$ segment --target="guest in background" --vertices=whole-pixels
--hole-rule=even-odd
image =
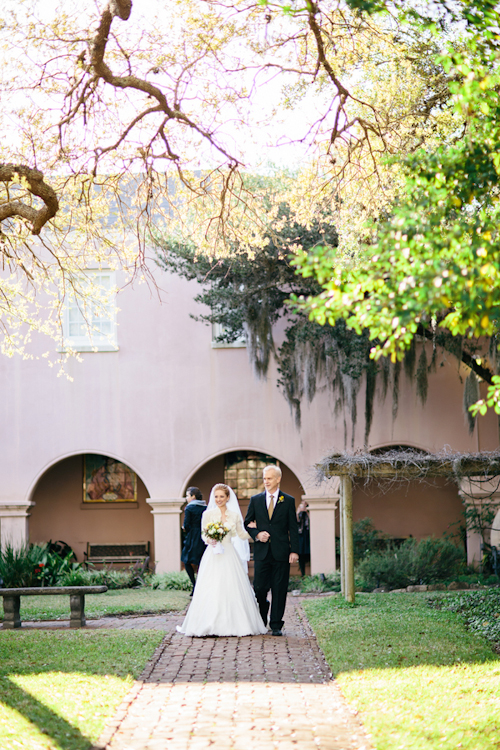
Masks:
[[[183,527],[185,535],[181,557],[181,561],[184,565],[193,587],[191,594],[192,597],[195,585],[195,573],[194,566],[198,567],[201,559],[206,549],[206,545],[201,536],[201,522],[202,516],[207,507],[203,499],[202,494],[199,488],[191,486],[186,489],[186,499],[188,503],[184,512],[184,522]]]
[[[310,529],[309,522],[308,505],[306,501],[302,501],[297,509],[297,515],[299,538],[299,565],[302,578],[305,575],[306,563],[310,561]]]

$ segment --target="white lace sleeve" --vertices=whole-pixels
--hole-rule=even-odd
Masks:
[[[247,540],[251,540],[251,536],[247,533],[245,529],[244,529],[240,519],[237,516],[236,520],[235,529],[237,535],[240,539]]]
[[[206,536],[204,532],[207,526],[210,521],[209,515],[209,511],[205,511],[202,515],[201,524],[201,537],[204,542],[204,543],[208,545],[209,543],[208,537]]]

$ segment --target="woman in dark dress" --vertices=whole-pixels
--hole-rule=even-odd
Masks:
[[[199,488],[195,487],[188,487],[186,494],[186,498],[188,502],[184,512],[184,522],[183,527],[185,534],[181,557],[181,561],[184,565],[187,573],[190,579],[194,590],[195,582],[195,572],[193,566],[198,566],[203,555],[206,549],[206,545],[201,536],[201,521],[202,515],[207,507],[202,498],[202,494]]]
[[[308,505],[306,501],[302,501],[297,509],[297,514],[299,537],[299,565],[302,578],[305,574],[306,564],[310,559],[310,535],[309,522]]]

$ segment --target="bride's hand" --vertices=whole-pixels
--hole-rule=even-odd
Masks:
[[[256,529],[257,527],[256,521],[253,521],[247,524],[247,528],[249,528]]]

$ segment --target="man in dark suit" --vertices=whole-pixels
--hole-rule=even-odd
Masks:
[[[299,540],[297,519],[294,498],[280,491],[281,470],[277,465],[266,466],[263,472],[265,491],[251,498],[245,521],[245,527],[254,540],[254,589],[263,621],[266,626],[269,607],[267,596],[270,589],[272,597],[270,623],[273,636],[282,636],[283,621],[289,578],[290,564],[298,561]],[[256,528],[249,526],[254,520]]]

